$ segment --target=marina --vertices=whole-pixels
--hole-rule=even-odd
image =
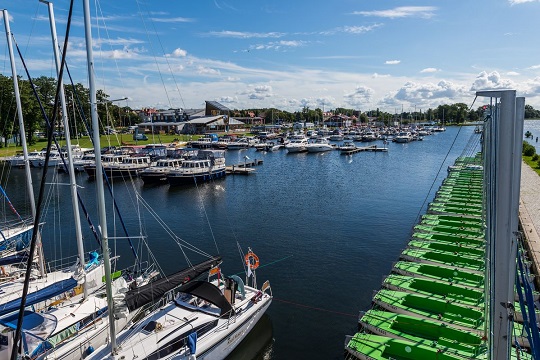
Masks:
[[[405,144],[389,143],[387,154],[364,153],[349,157],[340,156],[338,151],[319,154],[304,153],[289,155],[284,151],[261,153],[253,148],[225,153],[227,164],[242,164],[246,157],[265,161],[253,177],[227,177],[221,180],[188,187],[144,186],[142,180],[135,179],[136,188],[151,206],[159,209],[164,221],[181,230],[182,237],[199,243],[206,248],[213,246],[210,231],[218,232],[221,253],[227,265],[227,273],[239,273],[233,242],[236,236],[253,247],[266,266],[259,269],[259,273],[270,280],[276,297],[267,312],[270,320],[264,323],[272,329],[255,329],[262,332],[273,331],[273,342],[261,344],[254,357],[267,356],[278,359],[291,356],[314,358],[342,358],[344,335],[354,333],[359,311],[368,308],[373,290],[379,287],[382,276],[389,272],[407,241],[409,234],[422,205],[446,176],[446,170],[440,173],[437,167],[447,168],[462,153],[473,131],[473,127],[451,127],[445,132],[428,137],[422,142]],[[154,239],[155,255],[166,272],[174,271],[175,258],[163,229],[152,221],[145,221],[145,230]],[[43,235],[46,253],[57,253],[60,245],[64,253],[75,253],[75,247],[67,242],[56,244],[49,239],[55,238],[55,217],[65,211],[60,209],[49,213]],[[131,186],[125,186],[123,180],[115,180],[113,184],[121,208],[130,207]],[[94,183],[83,172],[76,176],[81,183],[81,195],[89,199],[89,211],[95,207],[92,198]],[[14,169],[7,180],[9,190],[20,184],[21,171]],[[124,218],[127,226],[138,226],[138,216],[127,213]],[[329,343],[324,348],[312,349],[309,345],[313,340]],[[130,249],[125,241],[117,240],[116,247],[124,253]],[[200,206],[202,200],[211,225],[210,230]],[[17,192],[12,200],[15,204],[22,200],[23,192]],[[398,181],[387,176],[389,172],[402,174]],[[63,237],[70,238],[71,229],[64,229]],[[33,169],[34,180],[39,181],[40,173]],[[329,292],[334,293],[332,301],[324,295]],[[119,261],[126,262],[128,257],[122,256]],[[62,180],[65,174],[56,174]]]

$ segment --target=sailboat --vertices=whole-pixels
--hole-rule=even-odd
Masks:
[[[272,300],[270,284],[267,280],[261,288],[257,289],[255,269],[259,267],[259,258],[250,250],[245,257],[245,264],[247,269],[246,286],[238,276],[222,277],[219,267],[212,267],[206,280],[191,279],[179,288],[173,300],[151,312],[143,319],[117,334],[114,313],[123,308],[130,308],[136,304],[135,297],[113,297],[112,281],[109,255],[105,250],[104,254],[106,287],[109,313],[109,344],[98,349],[86,359],[101,359],[109,357],[130,358],[146,355],[153,359],[177,357],[186,358],[195,356],[222,359],[236,347],[265,312]],[[96,103],[96,93],[94,77],[89,1],[84,0],[84,13],[91,111],[94,140],[95,153],[99,155],[100,145]],[[103,186],[101,159],[96,156],[96,184],[98,199],[98,206],[102,228],[101,237],[104,250],[108,248],[108,238]],[[154,297],[151,293],[145,297]],[[248,285],[251,278],[252,286]],[[150,284],[149,289],[154,289]]]
[[[108,345],[98,349],[85,359],[131,358],[135,355],[144,359],[195,359],[224,359],[248,334],[269,307],[273,298],[269,281],[265,282],[259,290],[257,287],[255,270],[259,265],[259,258],[250,250],[245,256],[248,273],[245,285],[241,278],[235,275],[227,277],[222,274],[220,267],[214,267],[209,271],[206,279],[191,281],[175,290],[176,295],[168,302],[117,335],[117,348],[111,349]],[[125,302],[129,308],[131,301],[127,296]]]

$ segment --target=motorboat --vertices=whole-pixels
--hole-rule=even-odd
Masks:
[[[76,160],[73,162],[74,170],[78,172],[84,172],[85,170],[85,166],[95,164],[95,154],[93,153],[88,153],[84,155],[80,159]]]
[[[197,183],[225,177],[226,173],[224,150],[213,150],[201,149],[194,158],[183,161],[181,166],[173,169],[168,173],[167,178],[170,185],[197,184]]]
[[[285,149],[290,153],[295,153],[308,151],[307,150],[308,139],[303,135],[293,135],[290,139],[289,143],[285,145]]]
[[[329,151],[334,149],[334,148],[329,142],[327,138],[323,137],[319,137],[313,142],[307,144],[306,147],[307,151],[311,153],[320,152],[324,152]]]
[[[136,177],[140,171],[147,168],[151,166],[151,161],[150,156],[144,155],[146,156],[130,156],[124,157],[120,163],[110,163],[103,165],[103,169],[105,174],[110,178],[117,177]]]
[[[248,148],[250,144],[248,139],[244,137],[240,138],[235,140],[237,141],[232,141],[227,144],[227,149],[230,150],[235,150],[246,149]]]
[[[393,139],[394,142],[401,143],[407,143],[412,141],[412,136],[410,132],[399,132]]]
[[[338,147],[338,151],[339,150],[341,154],[350,154],[356,151],[357,147],[352,140],[345,140],[343,144]]]
[[[180,167],[182,163],[182,159],[165,158],[157,160],[156,164],[140,171],[139,175],[145,184],[158,183],[167,183],[167,174],[175,168]]]
[[[105,154],[101,155],[102,166],[114,164],[118,164],[122,162],[124,158],[128,157],[128,155],[124,154],[115,153],[111,153],[109,154]],[[84,171],[88,174],[89,178],[95,178],[96,170],[95,160],[93,163],[90,163],[86,165],[84,165]]]

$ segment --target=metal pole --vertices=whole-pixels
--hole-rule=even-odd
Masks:
[[[515,253],[517,225],[517,214],[514,199],[519,190],[513,187],[521,185],[514,177],[516,156],[515,152],[516,110],[516,90],[505,90],[501,91],[491,91],[477,92],[477,96],[483,96],[500,98],[500,107],[494,121],[493,132],[488,140],[493,146],[493,160],[490,164],[492,174],[487,193],[491,206],[486,219],[488,226],[491,230],[487,240],[491,243],[490,260],[490,297],[489,301],[490,329],[490,358],[496,360],[505,360],[509,358],[512,338],[512,327],[515,275],[516,267],[515,258],[510,258],[511,254]],[[521,161],[521,153],[517,161]]]
[[[98,208],[101,228],[102,246],[104,262],[107,298],[111,344],[111,352],[113,355],[116,351],[116,339],[115,328],[114,305],[112,295],[111,269],[108,242],[107,222],[106,215],[103,178],[101,157],[100,154],[100,139],[99,126],[97,112],[97,101],[94,74],[94,68],[92,42],[89,0],[83,0],[84,20],[89,85],[91,114],[93,132],[96,169],[95,171]]]
[[[28,157],[28,149],[26,139],[26,131],[25,131],[20,94],[18,83],[18,79],[15,62],[11,37],[12,35],[9,24],[9,19],[8,10],[2,10],[4,20],[7,42],[10,58],[13,82],[14,90],[14,94],[16,101],[18,118],[20,130],[21,142],[24,158],[27,189],[32,216],[34,220],[36,216],[36,208],[29,160]],[[41,239],[38,228],[33,231],[37,231],[37,247],[39,268],[41,277],[45,277],[44,262],[44,258],[41,243]]]
[[[70,178],[70,187],[74,217],[76,237],[79,256],[79,260],[83,276],[83,282],[84,298],[88,296],[88,291],[86,281],[86,274],[84,271],[85,260],[80,217],[77,195],[77,187],[73,163],[74,160],[72,152],[69,124],[69,120],[67,116],[67,110],[64,90],[63,81],[60,79],[59,87],[62,110],[62,116],[66,141],[68,161],[67,162],[69,178]],[[61,63],[58,49],[57,34],[56,30],[53,6],[51,2],[44,0],[38,0],[48,6],[50,25],[54,58],[55,58],[56,68],[58,78],[60,78],[60,71]]]

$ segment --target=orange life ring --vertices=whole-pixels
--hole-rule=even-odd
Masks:
[[[258,268],[259,266],[259,259],[257,255],[256,255],[252,252],[248,252],[245,256],[246,265],[252,270],[254,270]],[[250,260],[253,259],[253,262]]]

